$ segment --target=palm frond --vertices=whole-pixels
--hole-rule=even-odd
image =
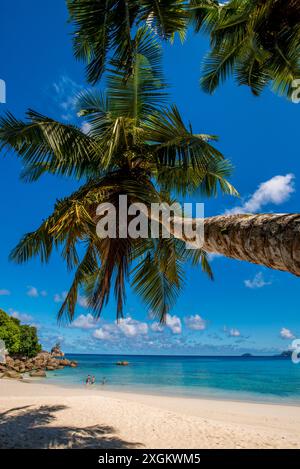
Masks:
[[[132,280],[131,284],[133,288],[144,301],[152,311],[154,316],[158,317],[162,323],[165,319],[167,314],[175,303],[178,296],[184,283],[184,275],[182,259],[182,252],[184,248],[184,244],[174,238],[162,239],[152,241],[150,248],[132,270]]]
[[[156,40],[147,28],[140,28],[136,33],[134,58],[131,75],[124,78],[125,70],[117,63],[112,62],[115,66],[111,69],[107,79],[107,93],[111,112],[114,116],[130,118],[137,124],[144,119],[156,109],[161,107],[165,100],[167,95],[164,89],[166,85],[164,81],[161,66],[161,49]]]
[[[208,142],[217,140],[217,136],[202,134],[194,134],[191,129],[186,127],[177,107],[173,105],[169,108],[165,108],[161,111],[156,112],[149,116],[145,124],[145,138],[154,146],[158,161],[161,166],[175,167],[176,166],[200,168],[207,164],[212,159],[223,159],[222,154]]]
[[[292,97],[292,82],[299,77],[300,61],[300,2],[293,0],[267,0],[263,1],[237,0],[231,0],[220,7],[218,16],[213,15],[209,22],[205,16],[199,21],[207,22],[211,40],[211,50],[204,62],[203,73],[200,84],[205,92],[213,93],[219,84],[230,76],[235,75],[238,85],[248,85],[255,95],[259,95],[266,86],[270,84],[272,88],[277,94]]]
[[[127,64],[131,59],[131,29],[135,21],[138,10],[138,4],[137,0],[67,0],[67,4],[69,12],[70,21],[74,26],[73,41],[74,51],[77,58],[86,62],[87,80],[94,85],[101,77],[107,64],[107,58],[109,51],[114,51],[118,50],[119,57],[122,55]]]
[[[96,142],[86,135],[78,128],[72,125],[66,125],[49,118],[29,109],[27,113],[28,120],[24,122],[16,119],[13,115],[9,113],[0,118],[0,150],[7,150],[12,149],[21,157],[26,170],[26,177],[35,180],[42,174],[47,171],[53,173],[70,176],[74,176],[78,178],[90,173],[96,160],[99,165],[99,158],[101,158],[101,151]]]
[[[155,33],[161,38],[167,40],[173,40],[174,34],[178,33],[182,39],[187,26],[189,16],[187,2],[183,0],[164,0],[163,2],[156,0],[142,0],[141,2],[138,21],[144,22],[150,26]]]

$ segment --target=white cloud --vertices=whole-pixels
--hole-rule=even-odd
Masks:
[[[36,287],[32,286],[28,286],[27,289],[26,295],[33,298],[38,298],[36,297],[43,296],[43,297],[47,296],[47,292],[44,290],[39,291]]]
[[[209,262],[211,262],[215,260],[216,259],[225,257],[221,254],[217,253],[207,253],[207,258]]]
[[[154,322],[150,325],[150,329],[154,332],[163,332],[164,328],[162,324],[158,322],[154,321],[156,322]]]
[[[173,334],[181,334],[182,330],[182,326],[181,321],[179,317],[175,315],[171,316],[172,315],[168,314],[166,316],[166,326],[171,330]]]
[[[126,337],[133,337],[137,335],[143,335],[147,334],[148,330],[148,324],[143,322],[140,322],[129,317],[127,318],[121,319],[117,324],[117,326],[122,332]]]
[[[27,292],[27,296],[31,297],[35,298],[33,297],[38,297],[39,295],[37,288],[32,286],[28,286],[27,288],[28,288]]]
[[[295,338],[295,335],[290,331],[292,330],[283,327],[280,331],[280,336],[283,340],[284,339],[290,340]]]
[[[294,183],[295,176],[291,173],[286,175],[278,175],[265,182],[261,183],[256,191],[245,201],[243,205],[226,211],[226,214],[249,213],[258,213],[262,208],[264,206],[271,203],[277,205],[281,204],[287,201],[291,194],[295,192]]]
[[[91,128],[91,126],[88,122],[84,122],[81,126],[81,131],[86,134],[88,134]]]
[[[56,293],[53,298],[55,303],[61,303],[66,299],[68,291],[64,291],[60,293]],[[79,294],[78,295],[77,300],[77,304],[82,307],[84,308],[88,308],[88,302],[86,297]]]
[[[130,317],[119,319],[119,322],[115,321],[115,323],[105,324],[100,328],[94,331],[93,337],[100,340],[113,340],[118,339],[118,340],[122,337],[131,338],[135,337],[146,336],[148,332],[148,325],[147,323],[135,320]]]
[[[84,308],[88,308],[88,302],[86,297],[79,295],[78,294],[77,302],[80,306]]]
[[[0,289],[0,296],[9,296],[11,294],[10,290],[4,289]]]
[[[24,313],[20,313],[11,309],[9,309],[9,312],[11,316],[23,322],[30,322],[34,319],[33,318],[31,315]]]
[[[70,327],[74,328],[85,329],[91,329],[97,327],[98,323],[98,319],[97,321],[91,314],[84,315],[82,314],[71,323]]]
[[[236,328],[229,328],[228,330],[227,326],[223,326],[225,327],[223,329],[225,334],[229,337],[241,337],[241,332]]]
[[[92,336],[98,340],[105,340],[103,341],[111,340],[113,339],[113,335],[108,331],[103,328],[98,328],[100,329],[95,330]]]
[[[263,274],[264,273],[260,272],[256,274],[252,280],[250,279],[244,280],[244,283],[246,287],[252,289],[263,288],[264,286],[271,285],[272,283],[272,282],[264,280]]]
[[[182,330],[182,327],[181,320],[178,316],[174,315],[166,314],[166,319],[164,324],[162,324],[156,321],[154,322],[150,325],[150,329],[154,332],[163,332],[166,328],[170,329],[173,334],[181,334]]]
[[[78,94],[82,89],[82,86],[77,83],[64,74],[58,81],[53,84],[54,91],[55,93],[54,98],[60,108],[61,108],[62,112],[61,116],[64,120],[68,121],[72,119],[76,116],[76,98]]]
[[[189,329],[201,331],[199,330],[205,330],[206,328],[207,323],[200,315],[196,314],[197,315],[191,315],[184,318],[185,325],[186,325]]]
[[[67,293],[68,292],[64,291],[61,293],[56,293],[54,296],[54,302],[59,303],[63,302],[65,299],[67,295]]]

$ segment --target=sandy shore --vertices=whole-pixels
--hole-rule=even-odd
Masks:
[[[0,384],[0,448],[165,448],[169,449],[192,448],[300,448],[300,407],[292,406],[195,399],[110,392],[109,390],[85,388],[81,389],[68,389],[46,384],[21,382],[1,379]]]

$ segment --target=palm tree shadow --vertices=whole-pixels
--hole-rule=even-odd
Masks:
[[[67,406],[61,405],[54,405],[50,406],[27,406],[10,409],[0,414],[0,449],[19,448],[39,448],[43,449],[50,448],[87,449],[107,449],[114,448],[123,449],[136,448],[142,445],[140,443],[124,441],[116,435],[116,431],[113,427],[102,425],[98,425],[86,427],[56,426],[53,425],[57,417],[54,413],[67,409]]]

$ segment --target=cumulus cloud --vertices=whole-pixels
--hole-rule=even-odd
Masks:
[[[147,334],[148,330],[148,324],[146,323],[131,319],[133,318],[128,317],[128,318],[121,319],[116,325],[122,332],[126,337],[133,337],[139,335],[143,335]]]
[[[181,334],[182,330],[182,327],[181,320],[178,316],[174,315],[167,314],[166,317],[166,326],[170,329],[173,334]]]
[[[94,331],[93,337],[100,340],[112,340],[117,339],[121,337],[132,338],[147,335],[148,331],[148,325],[147,323],[132,319],[131,317],[126,317],[128,318],[123,318],[110,324],[105,324],[100,328]]]
[[[28,288],[27,292],[27,296],[32,297],[38,297],[39,295],[37,288],[32,286],[28,286],[27,288]]]
[[[158,322],[154,322],[150,325],[150,329],[154,332],[163,332],[164,328],[162,324]]]
[[[70,327],[75,328],[84,329],[84,330],[88,329],[92,329],[96,327],[97,327],[99,321],[94,318],[91,314],[84,315],[82,314],[75,319],[70,326]]]
[[[26,295],[33,298],[36,298],[40,296],[44,297],[47,296],[47,292],[44,290],[39,291],[36,287],[32,286],[28,286],[27,289]]]
[[[11,294],[10,290],[6,289],[0,289],[0,296],[9,296]]]
[[[238,338],[236,337],[241,337],[241,332],[236,328],[227,328],[227,326],[224,326],[224,333],[229,337],[233,337]]]
[[[244,280],[244,283],[247,288],[253,289],[262,288],[268,285],[270,285],[273,283],[265,280],[262,272],[260,272],[256,274],[253,279],[250,279]]]
[[[67,291],[63,291],[62,293],[56,293],[53,298],[55,303],[61,303],[66,299],[67,295]],[[78,293],[77,300],[77,304],[80,306],[84,308],[88,308],[88,302],[86,297],[79,294]]]
[[[295,336],[290,329],[283,327],[280,331],[280,336],[282,339],[291,340],[295,338]]]
[[[33,321],[33,317],[30,315],[25,313],[21,313],[10,308],[8,311],[9,311],[10,316],[19,320],[22,322],[26,323],[30,323]]]
[[[227,211],[226,214],[247,213],[256,213],[260,211],[262,207],[268,204],[273,204],[278,205],[287,201],[291,195],[291,194],[295,192],[294,182],[295,176],[291,173],[286,175],[278,175],[260,184],[257,190],[245,201],[243,205],[239,206]]]
[[[197,315],[192,315],[185,317],[184,321],[186,326],[190,329],[200,331],[205,330],[207,325],[207,321],[203,319],[200,315],[196,314]]]
[[[102,340],[104,341],[111,340],[113,339],[113,335],[108,331],[104,329],[106,328],[100,328],[96,330],[95,330],[93,334],[93,337],[98,340]]]
[[[173,316],[168,313],[166,316],[166,319],[164,324],[158,323],[160,322],[153,322],[150,327],[150,329],[154,332],[162,332],[166,329],[168,329],[174,334],[181,334],[182,330],[182,325],[181,320],[178,316],[174,315]]]

